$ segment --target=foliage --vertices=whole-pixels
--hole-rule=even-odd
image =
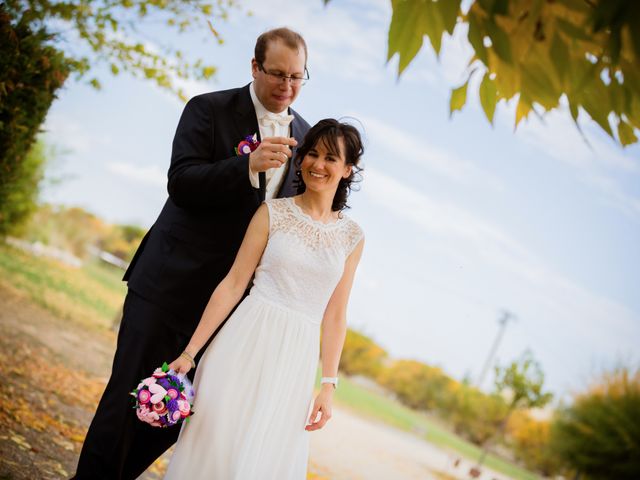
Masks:
[[[348,328],[340,360],[339,369],[347,375],[363,375],[372,378],[376,378],[383,366],[383,362],[387,359],[387,352],[370,338],[362,334]]]
[[[192,62],[187,59],[184,52],[172,45],[167,35],[161,40],[151,37],[140,27],[164,24],[177,33],[183,33],[199,27],[206,27],[220,44],[222,40],[211,20],[226,19],[229,11],[236,4],[235,0],[194,0],[187,2],[179,0],[116,0],[110,1],[68,0],[5,0],[5,6],[13,21],[28,26],[34,31],[47,32],[57,47],[63,50],[70,68],[78,78],[84,77],[97,66],[106,65],[114,76],[123,71],[152,81],[160,87],[175,93],[184,99],[186,94],[177,85],[176,79],[209,79],[215,72],[216,68],[200,59]],[[98,79],[94,76],[88,82],[96,88],[101,88]]]
[[[78,207],[69,207],[49,205],[42,205],[34,214],[32,218],[25,226],[23,230],[23,237],[30,242],[39,242],[68,251],[80,258],[84,258],[88,256],[87,246],[94,246],[110,253],[126,261],[130,261],[146,231],[140,227],[132,225],[112,225],[105,222],[95,215]]]
[[[432,47],[439,56],[444,35],[452,35],[456,26],[466,29],[466,36],[473,52],[467,71],[467,79],[462,86],[451,90],[450,113],[462,108],[466,101],[469,80],[474,76],[481,77],[478,92],[486,117],[492,123],[497,102],[513,100],[517,102],[515,126],[532,112],[546,112],[559,107],[564,97],[576,126],[579,110],[586,111],[603,130],[623,146],[637,142],[637,131],[640,127],[640,1],[629,0],[474,0],[466,12],[461,9],[462,0],[391,0],[393,12],[388,35],[388,59],[399,55],[398,74],[402,73],[422,48],[425,35],[429,38]]]
[[[477,445],[482,445],[493,436],[505,417],[508,408],[501,396],[497,395],[487,395],[471,386],[460,383],[458,388],[453,391],[453,395],[450,400],[450,411],[449,416],[455,431]]]
[[[412,408],[424,410],[433,410],[443,403],[440,396],[451,380],[439,369],[414,360],[397,360],[381,373],[379,379],[380,384],[392,391],[406,405]]]
[[[544,374],[539,364],[533,357],[530,351],[526,351],[518,360],[514,361],[506,367],[496,367],[496,377],[495,384],[498,392],[503,392],[507,390],[511,398],[509,405],[509,411],[518,408],[525,408],[544,407],[552,398],[552,393],[543,393],[542,389],[544,382]]]
[[[509,418],[506,429],[510,443],[517,459],[523,462],[528,469],[537,471],[546,476],[551,476],[561,471],[560,460],[551,444],[551,420],[536,420],[526,411],[516,411]]]
[[[558,412],[552,431],[552,445],[564,461],[571,467],[591,479],[608,479],[613,478],[621,480],[640,478],[640,369],[621,368],[604,375],[587,391],[578,395],[572,405]]]
[[[45,145],[39,140],[30,150],[22,162],[13,165],[11,175],[14,181],[0,184],[0,235],[5,235],[9,233],[16,234],[20,233],[29,217],[37,208],[37,199],[39,191],[39,185],[44,175],[45,157]]]
[[[58,89],[62,86],[69,72],[69,66],[62,54],[54,48],[45,44],[50,37],[43,31],[34,31],[24,22],[12,22],[4,4],[0,4],[0,236],[5,235],[13,228],[18,228],[34,207],[45,159],[45,153],[42,145],[34,144],[35,138]]]

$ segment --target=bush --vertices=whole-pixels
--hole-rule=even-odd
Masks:
[[[510,417],[507,426],[507,434],[512,448],[517,459],[522,462],[528,469],[536,471],[546,476],[550,476],[560,473],[561,467],[561,462],[555,451],[551,446],[551,420],[535,420],[528,412],[516,411]]]
[[[447,391],[447,386],[452,380],[439,369],[414,360],[397,360],[380,374],[379,383],[394,392],[402,403],[412,408],[430,411],[435,409],[442,404],[442,394]]]
[[[44,169],[46,162],[44,143],[37,141],[22,161],[14,166],[14,173],[12,181],[0,187],[0,236],[9,233],[17,235],[24,231],[24,224],[38,207],[39,186],[44,176]]]
[[[482,445],[490,439],[498,431],[508,412],[508,406],[502,397],[496,394],[488,395],[468,385],[462,384],[451,399],[451,412],[450,419],[456,432],[477,445]]]
[[[353,330],[348,328],[340,361],[339,369],[347,375],[362,375],[374,378],[379,374],[387,357],[387,352],[370,338]]]
[[[36,161],[42,152],[37,146],[30,158],[29,153],[32,149],[40,126],[43,122],[58,89],[62,86],[70,71],[70,65],[62,53],[46,43],[51,38],[44,29],[33,31],[27,27],[26,13],[22,18],[12,19],[0,2],[0,236],[5,235],[27,218],[33,209],[43,162]]]
[[[552,446],[568,466],[594,480],[603,479],[629,480],[640,478],[640,370],[632,372],[627,368],[621,368],[604,376],[586,392],[577,396],[573,405],[559,411],[552,428]]]

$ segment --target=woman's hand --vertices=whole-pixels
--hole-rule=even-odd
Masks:
[[[309,419],[309,424],[305,426],[305,431],[314,431],[323,428],[332,415],[332,408],[333,394],[335,389],[332,384],[323,384],[320,392],[316,398],[315,398],[313,410]],[[319,413],[321,418],[317,418]]]
[[[179,357],[169,364],[169,368],[177,373],[187,374],[192,367],[191,362],[183,356],[179,356]]]

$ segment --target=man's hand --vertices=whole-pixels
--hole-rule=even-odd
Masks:
[[[292,156],[292,152],[290,148],[297,145],[297,141],[293,138],[285,137],[268,137],[263,139],[257,149],[250,153],[249,158],[249,168],[254,173],[263,172],[271,168],[279,168]]]

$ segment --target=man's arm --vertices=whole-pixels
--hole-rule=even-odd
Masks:
[[[237,202],[238,197],[253,195],[255,191],[249,181],[249,155],[235,156],[214,160],[214,123],[213,106],[205,96],[201,95],[191,99],[185,107],[178,125],[173,143],[171,163],[168,176],[168,193],[175,204],[181,207],[197,207],[223,205]]]

